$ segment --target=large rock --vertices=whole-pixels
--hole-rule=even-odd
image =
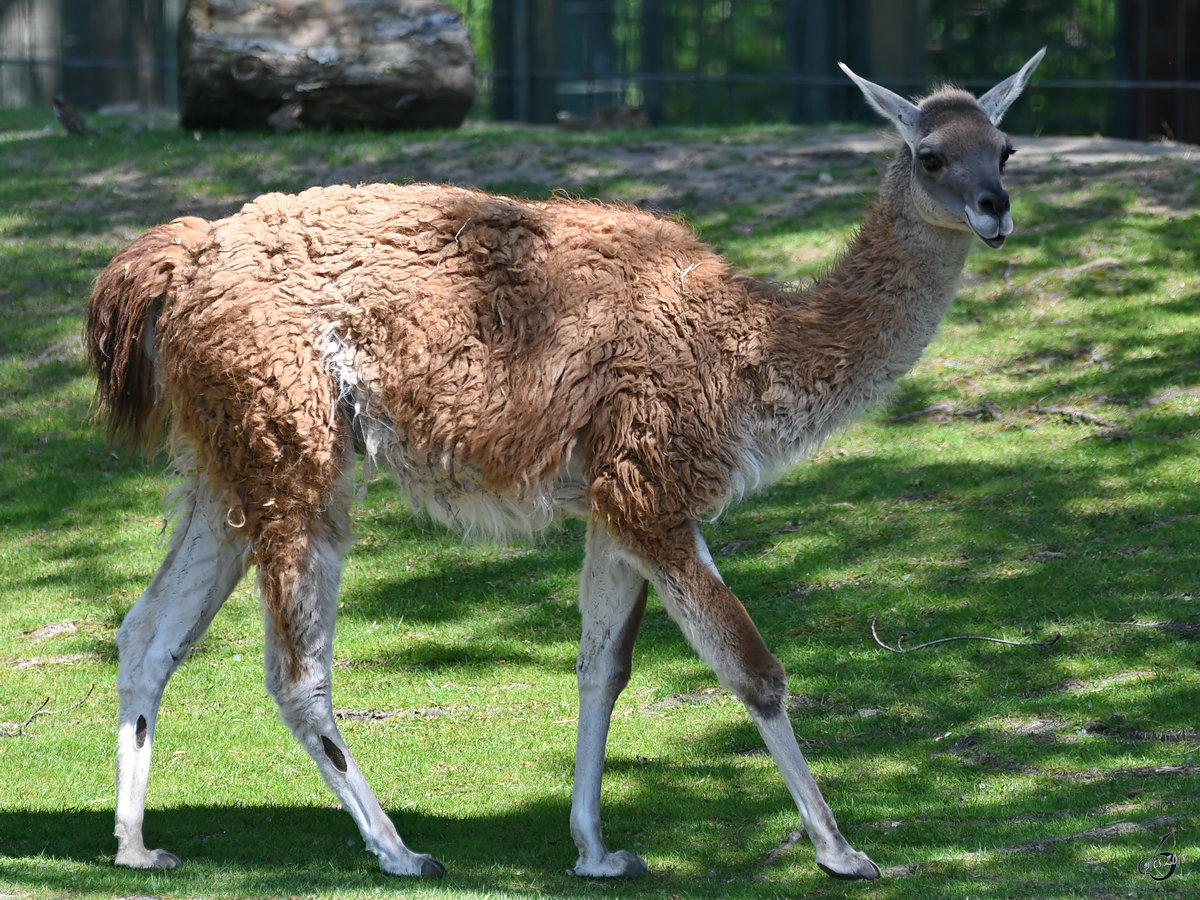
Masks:
[[[282,130],[304,126],[401,128],[458,127],[475,97],[474,50],[459,11],[438,0],[189,0],[180,31],[180,114],[183,127],[245,127],[269,123]]]

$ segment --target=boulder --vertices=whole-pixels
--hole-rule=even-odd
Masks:
[[[186,128],[230,128],[272,125],[278,129],[367,127],[389,129],[460,126],[475,96],[475,55],[461,13],[439,0],[189,0],[180,29],[180,123]]]

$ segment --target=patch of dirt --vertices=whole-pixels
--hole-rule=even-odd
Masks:
[[[1012,425],[1018,422],[1037,424],[1055,417],[1068,425],[1091,425],[1099,429],[1097,435],[1110,435],[1121,428],[1119,423],[1077,406],[1046,406],[1039,403],[1027,409],[1003,410],[993,402],[987,401],[979,405],[960,406],[950,401],[939,401],[921,408],[897,414],[884,420],[884,425],[900,425],[916,420],[928,420],[938,424],[944,424],[956,419],[966,419],[974,421],[993,421]]]
[[[723,688],[713,687],[707,687],[679,694],[673,695],[650,704],[648,708],[661,711],[672,710],[687,706],[705,705],[730,696]]]
[[[714,142],[659,140],[649,131],[646,139],[624,144],[564,148],[538,140],[538,129],[530,129],[531,140],[493,147],[481,154],[456,152],[457,137],[427,143],[417,142],[404,145],[398,171],[395,160],[351,164],[334,170],[311,169],[313,181],[353,183],[382,180],[421,180],[485,186],[501,178],[510,183],[557,184],[573,192],[600,181],[620,181],[627,185],[616,198],[642,207],[667,211],[685,208],[693,215],[747,202],[763,207],[768,218],[796,216],[818,201],[873,189],[897,142],[885,133],[813,132],[719,140]],[[1081,167],[1126,170],[1125,163],[1200,159],[1200,147],[1167,143],[1143,143],[1102,138],[1017,137],[1020,153],[1010,168],[1014,183],[1047,172],[1079,171]],[[1148,198],[1164,206],[1178,205],[1177,184],[1157,190],[1143,169]]]
[[[1002,720],[996,723],[1002,731],[1019,736],[1053,735],[1064,733],[1069,729],[1070,725],[1066,720],[1047,716],[1039,716],[1032,719],[1023,720],[1019,719],[1010,719]]]
[[[955,860],[968,862],[975,859],[984,859],[994,854],[1029,853],[1041,853],[1050,851],[1064,844],[1075,844],[1081,842],[1100,842],[1127,835],[1147,831],[1155,832],[1174,826],[1178,820],[1175,816],[1157,816],[1138,822],[1127,821],[1114,823],[1066,835],[1051,835],[1008,846],[963,853],[955,856]],[[940,860],[930,860],[891,866],[883,871],[884,876],[898,878],[910,876]]]
[[[1194,621],[1183,622],[1175,621],[1165,621],[1161,622],[1135,623],[1139,626],[1153,628],[1171,633],[1181,638],[1190,639],[1200,638],[1200,622]],[[1155,523],[1155,527],[1164,527],[1169,524],[1173,524],[1178,521],[1191,520],[1194,516],[1182,516],[1168,517]]]
[[[1085,682],[1076,678],[1066,678],[1051,688],[1028,692],[1022,695],[1026,700],[1044,696],[1065,693],[1081,693],[1097,691],[1118,684],[1156,677],[1153,672],[1145,671],[1132,671],[1116,674],[1090,682]]]
[[[27,359],[27,367],[36,368],[52,363],[63,362],[73,362],[83,360],[85,355],[81,335],[72,335],[67,338],[58,341]]]
[[[1121,715],[1115,715],[1105,720],[1096,720],[1085,723],[1078,732],[1083,736],[1095,736],[1122,739],[1132,741],[1172,743],[1180,741],[1200,741],[1200,732],[1192,729],[1140,729],[1135,723],[1127,722]]]
[[[1190,398],[1200,398],[1200,386],[1190,386],[1186,387],[1171,388],[1156,394],[1141,403],[1141,408],[1148,408],[1177,399],[1185,397]]]
[[[1107,780],[1124,777],[1139,778],[1191,776],[1200,775],[1200,764],[1194,763],[1185,764],[1167,764],[1116,769],[1062,773],[1053,773],[1055,777],[1065,780]]]
[[[342,155],[350,161],[332,166],[323,158],[291,159],[286,144],[265,146],[261,173],[243,172],[227,189],[193,193],[196,181],[220,184],[232,181],[218,158],[183,177],[173,168],[149,173],[111,168],[78,176],[77,219],[105,223],[105,233],[121,243],[133,238],[147,224],[187,214],[219,219],[261,192],[250,185],[267,185],[294,192],[313,185],[411,181],[460,184],[509,193],[555,186],[568,194],[630,204],[668,214],[685,213],[692,219],[736,214],[738,206],[753,205],[762,217],[735,227],[748,235],[770,220],[800,217],[818,203],[841,197],[851,198],[855,207],[865,208],[896,148],[896,139],[886,132],[800,131],[762,129],[711,141],[676,131],[666,135],[650,129],[625,141],[567,143],[547,139],[546,128],[502,126],[505,138],[496,138],[497,125],[472,125],[454,134],[400,139],[389,152],[365,152],[355,159],[352,145]],[[1015,194],[1036,189],[1042,200],[1055,193],[1072,194],[1096,178],[1137,182],[1144,207],[1164,216],[1191,214],[1191,197],[1179,190],[1179,162],[1200,159],[1200,148],[1182,144],[1130,142],[1101,138],[1013,137],[1020,151],[1005,175]]]
[[[50,623],[24,632],[24,636],[29,640],[35,643],[63,635],[73,633],[78,630],[76,625],[69,621]]]
[[[875,181],[890,148],[887,142],[871,135],[834,135],[707,142],[652,139],[629,144],[587,145],[564,149],[558,144],[541,141],[535,128],[529,142],[519,141],[478,154],[457,153],[440,141],[434,153],[428,155],[419,143],[405,147],[403,179],[486,186],[500,179],[510,184],[558,184],[569,192],[587,192],[600,182],[621,183],[620,195],[603,197],[665,212],[686,208],[692,213],[748,203],[763,206],[770,218],[797,215],[811,205],[829,197],[856,193]],[[352,183],[398,177],[392,165],[386,173],[374,166],[353,165],[328,174],[332,179]]]
[[[1148,743],[1200,742],[1200,731],[1193,729],[1157,729],[1140,727],[1138,723],[1125,720],[1123,716],[1116,714],[1105,719],[1089,721],[1080,726],[1066,719],[1049,716],[1039,716],[1032,718],[1007,717],[990,723],[999,731],[1006,734],[1060,744],[1072,744],[1088,738],[1101,738]],[[985,736],[969,733],[945,747],[944,753],[960,758],[965,763],[1005,771],[1019,769],[1030,774],[1043,774],[1037,768],[1015,766],[1008,761],[978,749]]]
[[[8,664],[10,668],[17,670],[59,665],[73,665],[77,662],[88,659],[94,659],[98,656],[93,653],[72,653],[40,657],[20,658],[11,660]]]

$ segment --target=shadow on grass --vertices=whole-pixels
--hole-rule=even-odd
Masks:
[[[17,590],[50,589],[61,591],[64,596],[103,598],[130,586],[129,573],[111,565],[112,560],[123,557],[139,538],[127,528],[132,521],[142,526],[162,520],[163,508],[157,481],[147,479],[147,466],[106,446],[101,429],[90,427],[87,403],[65,403],[66,411],[50,422],[27,417],[0,425],[0,528],[22,536],[27,547],[36,547],[37,565],[8,569],[4,583]],[[155,464],[151,470],[161,472],[166,467]]]
[[[730,587],[742,598],[772,648],[792,666],[804,663],[805,634],[827,650],[840,641],[847,651],[863,646],[872,613],[882,613],[882,633],[936,624],[948,633],[1011,628],[1027,629],[1034,639],[1047,639],[1065,624],[1099,616],[1116,620],[1140,615],[1167,619],[1193,616],[1186,604],[1172,610],[1172,598],[1190,594],[1200,569],[1188,550],[1196,502],[1169,484],[1132,491],[1097,477],[1130,452],[1127,446],[1091,441],[1092,464],[1071,468],[1014,456],[1013,462],[914,462],[926,455],[880,452],[811,465],[705,529]],[[397,668],[460,666],[468,670],[494,668],[497,653],[487,648],[498,641],[575,642],[579,619],[572,600],[582,549],[582,527],[576,524],[554,532],[530,550],[473,560],[471,547],[454,544],[424,574],[386,576],[389,560],[404,558],[404,540],[381,540],[351,551],[351,557],[386,573],[371,584],[346,592],[342,620],[389,621],[434,625],[473,618],[476,643],[448,645],[441,634],[406,636],[386,663]],[[1140,465],[1148,467],[1183,450],[1167,442],[1148,442],[1137,447]],[[655,603],[644,627],[642,644],[674,629]],[[901,576],[903,593],[896,592],[896,557],[926,561]],[[1137,608],[1122,608],[1120,598],[1137,599]]]
[[[1068,874],[1078,887],[1106,883],[1095,861],[1097,844],[1117,842],[1109,855],[1130,857],[1128,878],[1139,854],[1151,851],[1160,831],[1179,826],[1186,847],[1195,839],[1185,828],[1197,806],[1197,779],[1161,774],[1100,773],[1084,779],[1046,775],[1004,790],[979,790],[993,774],[945,749],[931,752],[920,773],[889,773],[887,756],[864,740],[849,740],[827,756],[838,761],[856,757],[876,768],[868,795],[851,799],[845,778],[820,779],[848,839],[886,867],[926,867],[936,874],[939,863],[975,856],[973,877],[996,877],[998,860],[1014,852]],[[112,811],[0,811],[0,876],[19,890],[170,896],[283,896],[416,888],[416,882],[396,881],[380,872],[346,813],[328,807],[188,805],[148,811],[147,839],[180,855],[184,866],[168,872],[148,873],[112,868]],[[666,891],[735,896],[766,880],[804,891],[831,886],[812,864],[812,850],[804,840],[775,863],[767,860],[796,824],[782,785],[765,791],[732,764],[670,765],[640,758],[610,760],[610,778],[637,780],[630,800],[606,804],[605,825],[610,844],[643,853],[653,870],[649,879],[619,883],[621,896],[663,896]],[[528,801],[500,813],[449,817],[409,810],[392,812],[399,831],[411,847],[438,856],[449,868],[445,882],[422,882],[423,888],[488,892],[507,890],[554,896],[590,897],[611,894],[617,885],[568,877],[576,852],[568,833],[568,799]],[[912,795],[914,777],[921,783],[950,783],[957,789]],[[1088,839],[1077,837],[1093,828],[1117,824],[1112,833]],[[936,889],[938,878],[917,878],[913,887]],[[882,884],[903,892],[902,884],[890,879]]]
[[[372,889],[387,885],[403,890],[416,883],[393,879],[379,871],[347,813],[332,808],[198,805],[149,810],[146,821],[148,842],[174,851],[184,862],[178,870],[151,874],[113,868],[112,811],[39,812],[0,810],[0,871],[21,889],[112,891],[114,896],[145,892],[194,896],[212,891],[214,886],[243,895],[276,896]],[[431,853],[447,866],[446,888],[484,891],[533,889],[556,896],[592,896],[605,893],[605,883],[568,877],[577,855],[568,830],[569,799],[527,802],[501,813],[449,818],[409,810],[390,813],[407,845],[419,851]],[[653,867],[657,852],[681,859],[689,877],[697,872],[735,877],[757,868],[764,853],[787,834],[758,833],[755,845],[724,844],[722,832],[733,815],[751,822],[774,811],[761,801],[707,799],[688,784],[696,778],[711,780],[724,766],[711,771],[665,767],[653,779],[654,786],[637,792],[653,809],[634,803],[612,802],[606,808],[605,823],[611,844],[648,854]],[[679,881],[679,874],[621,883],[621,894],[660,896],[664,881]],[[615,763],[611,770],[620,776],[627,766],[655,775],[656,765],[644,762]],[[795,854],[811,867],[811,850],[806,843]],[[67,865],[44,865],[46,859]]]

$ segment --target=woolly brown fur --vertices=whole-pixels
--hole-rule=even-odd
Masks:
[[[857,240],[873,253],[850,252],[830,278],[797,295],[736,275],[683,225],[636,210],[575,200],[519,201],[452,187],[373,185],[315,188],[294,196],[265,194],[229,218],[206,225],[193,217],[151,230],[120,253],[96,281],[87,338],[113,429],[147,442],[164,407],[171,409],[176,436],[213,480],[229,492],[230,520],[253,539],[270,610],[287,596],[287,579],[339,476],[353,419],[384,424],[389,436],[383,459],[425,501],[453,509],[460,497],[485,492],[520,507],[573,490],[582,500],[577,514],[597,514],[618,530],[652,531],[712,514],[860,409],[912,362],[928,335],[896,366],[882,332],[904,340],[903,319],[913,280],[927,277],[904,261],[888,209],[876,210]],[[157,347],[143,346],[146,323],[152,323]],[[896,310],[879,300],[879,290],[898,297]],[[163,384],[152,386],[155,355]]]
[[[828,279],[797,295],[736,275],[683,225],[636,210],[574,200],[518,201],[451,187],[374,185],[312,189],[296,196],[266,195],[208,228],[191,218],[152,230],[118,255],[96,282],[88,334],[112,428],[144,442],[154,435],[148,423],[168,405],[183,443],[195,447],[198,463],[230,491],[231,515],[262,543],[312,524],[336,476],[350,428],[338,402],[346,390],[363,420],[385,422],[414,492],[453,505],[455,494],[483,491],[521,503],[575,480],[589,508],[618,527],[658,528],[709,515],[858,411],[914,360],[928,334],[905,336],[906,308],[890,309],[881,292],[902,308],[925,274],[907,260],[888,208],[876,209],[857,240],[872,253],[850,252]],[[149,391],[152,354],[136,352],[141,326],[160,305],[155,328],[164,391]],[[340,385],[329,360],[340,353],[354,383]],[[917,344],[897,365],[887,341]],[[582,456],[582,470],[571,471],[573,453]]]

